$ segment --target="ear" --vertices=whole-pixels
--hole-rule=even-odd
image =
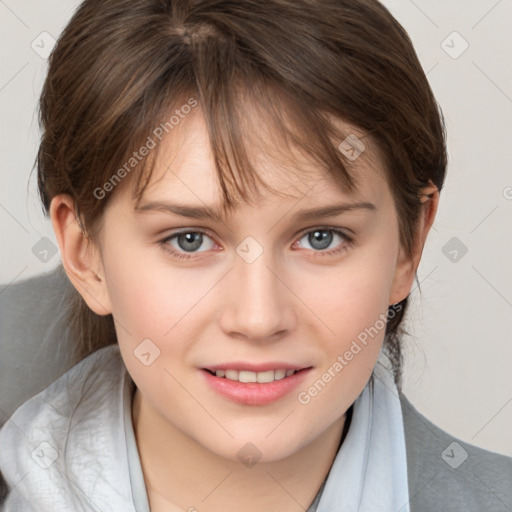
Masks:
[[[110,299],[107,291],[99,247],[85,234],[77,219],[72,198],[68,195],[60,194],[52,199],[50,207],[50,216],[59,247],[63,266],[69,279],[83,298],[91,310],[100,315],[106,315],[112,312]]]
[[[437,212],[439,201],[439,191],[435,185],[430,181],[429,186],[423,188],[420,193],[421,211],[416,228],[412,251],[412,255],[408,255],[402,246],[400,250],[389,300],[389,305],[395,304],[406,298],[410,292],[421,258],[426,239],[435,218]]]

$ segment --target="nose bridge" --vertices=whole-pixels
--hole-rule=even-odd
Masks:
[[[229,290],[222,317],[222,327],[227,333],[242,335],[249,339],[261,340],[283,332],[292,328],[293,320],[292,306],[286,288],[280,280],[275,270],[276,264],[270,250],[265,250],[260,246],[255,244],[253,240],[248,240],[247,245],[239,244],[233,270],[230,274]]]

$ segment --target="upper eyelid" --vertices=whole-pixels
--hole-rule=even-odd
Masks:
[[[349,231],[353,233],[351,229],[345,228],[341,228],[330,226],[315,226],[308,228],[306,228],[294,236],[295,241],[299,240],[299,239],[312,232],[320,230],[331,231],[338,234],[342,235],[345,239],[352,239],[353,235],[350,235],[344,232]],[[200,233],[209,237],[217,244],[220,245],[217,241],[215,236],[214,236],[207,230],[203,228],[184,228],[183,230],[175,231],[163,239],[162,242],[166,242],[182,234],[193,233]]]
[[[305,229],[300,232],[298,236],[304,236],[305,234],[319,230],[320,231],[324,230],[326,231],[330,231],[341,234],[347,237],[351,236],[345,232],[349,231],[352,235],[354,233],[353,231],[347,228],[342,228],[330,226],[313,226],[315,227],[307,228]]]
[[[354,242],[355,236],[351,234],[347,234],[343,229],[335,228],[319,227],[317,228],[309,229],[301,233],[297,239],[298,241],[308,234],[315,231],[330,231],[338,235],[343,239],[344,239],[342,243],[347,244],[351,244]],[[330,251],[327,250],[325,251],[314,251],[319,253],[324,252],[326,253]]]
[[[355,233],[351,229],[325,225],[319,225],[306,228],[298,232],[295,236],[303,236],[303,235],[316,230],[322,230],[338,232],[345,234],[345,230],[351,233]],[[200,233],[205,234],[215,239],[215,235],[209,230],[206,228],[192,227],[190,228],[183,228],[173,232],[164,238],[165,239],[171,238],[180,234],[193,233]]]
[[[194,233],[200,233],[204,235],[209,236],[212,240],[216,241],[215,238],[209,231],[202,228],[194,228],[188,229],[189,228],[177,231],[174,231],[162,239],[162,242],[169,240],[178,236],[181,234]]]

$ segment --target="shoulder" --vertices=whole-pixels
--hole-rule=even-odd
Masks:
[[[18,407],[0,431],[0,438],[10,431],[19,436],[17,430],[24,427],[28,430],[49,419],[67,422],[72,414],[76,414],[77,407],[84,407],[84,402],[99,404],[107,398],[111,388],[117,386],[124,369],[118,345],[109,345],[94,352],[76,364],[43,390],[35,395]]]
[[[503,512],[512,510],[512,458],[487,451],[458,440],[432,423],[416,410],[402,393],[401,398],[407,457],[410,503],[411,512],[421,512],[441,509],[448,512],[452,511],[479,512],[483,510],[490,512]]]
[[[0,315],[2,322],[8,325],[14,325],[19,328],[21,326],[26,329],[32,328],[40,333],[40,322],[43,317],[48,324],[50,319],[45,316],[51,313],[51,320],[56,323],[65,318],[67,298],[66,294],[72,287],[61,265],[51,271],[1,286],[0,302],[1,306]],[[27,311],[31,313],[27,317]]]
[[[48,387],[19,406],[0,430],[0,506],[4,500],[10,501],[11,510],[26,510],[21,507],[40,499],[46,504],[51,495],[52,503],[66,504],[75,496],[69,482],[80,482],[86,486],[95,481],[99,468],[104,471],[110,466],[114,447],[111,426],[119,422],[120,414],[118,406],[126,373],[118,345],[109,345],[94,352],[71,368]],[[74,459],[88,461],[85,468],[73,463]],[[62,509],[72,510],[77,508],[63,506]],[[12,495],[7,491],[15,489],[16,493]],[[92,430],[96,436],[91,437]]]
[[[18,406],[47,387],[71,367],[71,355],[74,341],[70,338],[67,318],[70,284],[62,268],[59,267],[51,272],[8,284],[0,287],[0,350],[1,354],[0,365],[0,427]]]

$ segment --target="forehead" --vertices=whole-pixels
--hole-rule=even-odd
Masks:
[[[269,201],[295,201],[307,198],[308,202],[314,204],[331,199],[338,200],[343,197],[363,200],[383,193],[387,187],[383,166],[377,146],[362,131],[337,119],[331,120],[349,140],[332,140],[333,148],[342,152],[351,146],[364,151],[354,160],[354,152],[347,154],[351,159],[343,155],[346,160],[346,165],[357,187],[350,193],[335,180],[331,173],[308,155],[307,151],[297,145],[290,145],[276,128],[256,116],[246,119],[247,129],[244,133],[244,145],[253,166],[265,186],[256,185],[250,202],[259,205]],[[223,204],[221,184],[216,168],[207,127],[199,106],[177,125],[159,143],[150,178],[139,202],[164,200],[177,197],[182,202],[213,204],[219,205]],[[240,173],[235,172],[231,179],[241,181]],[[235,197],[235,203],[247,202]]]

